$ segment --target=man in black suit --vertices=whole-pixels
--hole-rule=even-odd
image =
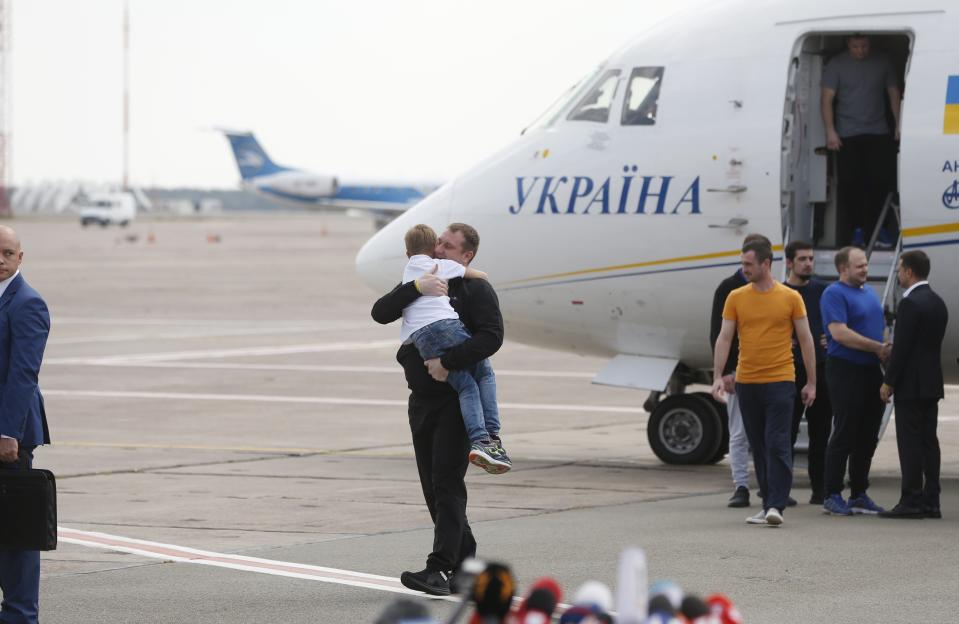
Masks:
[[[894,508],[878,515],[887,518],[941,518],[939,498],[940,450],[936,432],[937,424],[938,402],[944,397],[941,348],[949,315],[944,301],[931,289],[927,280],[930,270],[929,257],[921,249],[902,253],[898,270],[898,281],[905,291],[898,310],[893,347],[880,391],[881,399],[886,402],[893,396],[895,405],[897,441],[902,476],[901,499]]]

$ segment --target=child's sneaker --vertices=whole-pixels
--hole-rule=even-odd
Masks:
[[[507,472],[511,466],[508,457],[504,461],[501,454],[497,445],[488,439],[475,442],[471,445],[469,456],[469,461],[473,464],[482,468],[491,474],[501,474]]]
[[[492,442],[496,446],[497,450],[497,455],[500,460],[511,466],[512,464],[511,460],[505,450],[503,446],[502,441],[500,437],[491,437]]]

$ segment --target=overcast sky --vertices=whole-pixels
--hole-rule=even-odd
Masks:
[[[141,186],[237,187],[238,176],[225,139],[209,129],[216,126],[251,129],[277,163],[338,175],[342,181],[374,179],[443,182],[509,142],[572,84],[635,34],[690,0],[269,0],[130,0],[131,44],[131,182]],[[122,0],[13,0],[12,101],[12,171],[14,184],[53,180],[120,181],[122,174]]]

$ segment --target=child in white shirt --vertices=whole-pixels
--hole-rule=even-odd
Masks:
[[[469,460],[494,475],[509,471],[511,463],[502,446],[499,436],[500,427],[496,397],[495,375],[487,358],[467,370],[450,370],[447,381],[458,393],[462,415],[471,444]],[[446,296],[421,296],[403,310],[401,336],[402,343],[412,342],[424,360],[440,357],[449,349],[466,341],[470,336]],[[408,262],[404,270],[403,283],[407,283],[435,270],[437,276],[446,280],[457,278],[486,279],[486,274],[451,260],[433,258],[438,235],[429,227],[420,223],[409,230],[405,237]]]

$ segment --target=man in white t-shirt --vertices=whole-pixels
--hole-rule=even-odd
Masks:
[[[497,406],[495,377],[488,358],[468,369],[450,371],[446,381],[457,391],[464,423],[471,445],[469,456],[470,462],[493,474],[504,473],[510,469],[511,463],[499,437],[500,425]],[[421,296],[403,309],[401,339],[403,343],[413,342],[424,361],[439,357],[447,350],[466,341],[470,336],[449,301],[449,297],[445,296]],[[408,262],[404,270],[403,283],[412,282],[428,272],[446,280],[457,278],[486,279],[486,274],[452,260],[433,258],[437,240],[437,234],[427,225],[419,224],[409,229],[405,236]]]

